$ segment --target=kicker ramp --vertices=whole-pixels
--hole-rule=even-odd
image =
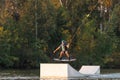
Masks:
[[[80,70],[78,71],[82,74],[87,75],[96,75],[100,74],[100,66],[93,66],[89,65],[91,66],[82,66]]]
[[[40,64],[40,76],[41,80],[43,78],[71,78],[78,77],[82,76],[82,75],[68,64],[64,63],[66,64],[60,63],[62,64],[58,63],[42,63],[44,64]]]

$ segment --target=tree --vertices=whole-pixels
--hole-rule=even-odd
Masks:
[[[6,54],[7,56],[11,56],[15,57],[15,59],[14,61],[12,57],[12,62],[11,66],[18,67],[18,68],[29,67],[39,67],[38,63],[39,64],[41,62],[48,62],[49,60],[49,58],[45,54],[48,47],[48,43],[47,45],[48,40],[50,40],[50,34],[52,34],[54,30],[54,23],[51,21],[53,20],[52,15],[49,9],[51,8],[47,6],[50,4],[50,3],[46,1],[38,1],[37,5],[38,7],[39,8],[35,9],[35,5],[32,3],[36,3],[35,2],[34,0],[28,1],[30,0],[21,2],[18,4],[22,4],[22,6],[18,6],[20,7],[16,10],[18,10],[20,9],[20,13],[21,17],[19,21],[14,20],[11,16],[6,16],[5,21],[5,23],[3,25],[4,29],[3,29],[8,35],[3,37],[7,40],[6,42],[7,46],[9,44],[10,46],[8,52]],[[36,41],[35,31],[36,33],[35,22],[35,12],[39,13],[38,14],[37,22],[39,23],[38,26],[38,38]],[[8,65],[5,62],[4,66]],[[3,63],[2,61],[1,64]],[[52,31],[51,29],[52,27]]]
[[[119,65],[120,66],[119,62],[120,48],[120,34],[119,36],[120,32],[120,29],[119,24],[120,18],[118,17],[119,15],[120,8],[119,4],[120,3],[116,4],[113,10],[110,15],[110,22],[108,22],[109,29],[108,30],[108,34],[111,38],[113,43],[113,50],[112,54],[107,57],[105,63],[106,61],[106,66],[108,66],[112,64],[113,66],[111,67],[116,67],[117,69]]]

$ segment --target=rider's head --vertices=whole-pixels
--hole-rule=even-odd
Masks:
[[[65,44],[65,40],[60,41],[63,43],[61,44]]]

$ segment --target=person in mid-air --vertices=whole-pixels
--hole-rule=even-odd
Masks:
[[[70,44],[65,41],[63,39],[60,45],[60,46],[57,47],[53,52],[53,53],[57,53],[55,52],[58,51],[61,47],[62,51],[60,53],[59,59],[62,59],[63,54],[65,54],[70,61],[70,56],[68,52],[69,45]]]

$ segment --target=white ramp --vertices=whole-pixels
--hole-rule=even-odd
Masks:
[[[81,75],[79,72],[74,69],[68,64],[64,63],[66,64],[60,63],[42,63],[44,64],[40,64],[40,78],[67,78],[80,77]]]
[[[82,74],[89,75],[95,75],[100,74],[100,66],[82,66],[80,70],[78,71]]]

